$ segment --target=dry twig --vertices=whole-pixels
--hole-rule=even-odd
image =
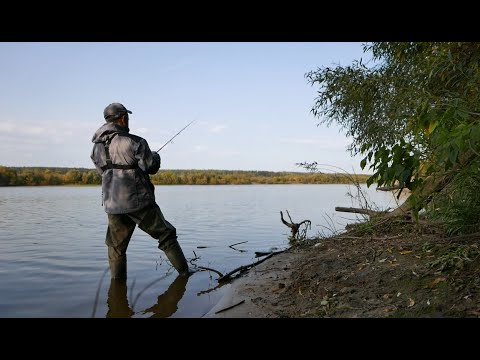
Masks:
[[[215,314],[217,314],[231,309],[235,307],[244,303],[245,301],[246,300],[242,300],[236,304],[233,305],[228,307],[215,312]]]
[[[288,249],[274,252],[262,259],[258,261],[248,265],[241,266],[231,271],[218,279],[219,282],[226,281],[226,280],[231,278],[231,277],[234,273],[239,272],[241,273],[247,270],[252,267],[257,265],[261,263],[275,255],[285,252]]]

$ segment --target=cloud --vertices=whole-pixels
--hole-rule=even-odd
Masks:
[[[47,122],[39,123],[17,122],[11,121],[0,121],[0,142],[7,143],[18,146],[26,151],[31,150],[40,145],[75,143],[84,142],[84,138],[90,139],[93,133],[91,129],[87,130],[86,124],[69,122],[60,124],[55,124]]]
[[[218,126],[214,126],[214,127],[209,129],[209,132],[214,133],[219,133],[223,131],[223,130],[227,128],[227,126],[225,125],[216,125]]]
[[[15,128],[15,124],[14,124],[10,122],[0,122],[0,132],[5,132],[10,133],[14,132]]]
[[[202,152],[207,150],[208,148],[207,146],[201,145],[198,145],[194,146],[194,152]]]

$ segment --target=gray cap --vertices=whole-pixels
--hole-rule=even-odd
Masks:
[[[109,121],[113,121],[119,118],[125,114],[128,113],[132,114],[132,111],[126,109],[125,106],[120,103],[110,103],[104,110],[104,116],[105,120]]]

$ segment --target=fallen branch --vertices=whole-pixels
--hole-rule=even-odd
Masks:
[[[193,252],[195,256],[195,257],[189,260],[190,264],[194,265],[196,265],[192,263],[200,259],[195,252],[194,250]]]
[[[249,241],[244,241],[242,242],[241,242],[230,245],[228,246],[232,248],[233,246],[248,242]]]
[[[221,277],[224,275],[220,272],[214,269],[202,266],[193,265],[198,269],[200,269],[206,271],[211,271],[217,274]]]
[[[246,250],[237,249],[233,247],[233,246],[245,243],[249,242],[248,241],[244,241],[242,242],[237,243],[230,245],[229,246],[229,247],[237,251],[242,252],[246,252]]]
[[[246,301],[244,300],[243,300],[238,303],[228,307],[215,312],[215,314],[217,314],[231,309],[235,307],[244,303]]]
[[[296,238],[298,234],[299,229],[301,225],[306,224],[306,226],[307,230],[310,226],[311,229],[311,221],[309,220],[305,220],[299,223],[294,223],[287,209],[286,211],[288,216],[291,222],[291,223],[286,222],[283,217],[283,213],[284,212],[280,211],[281,219],[282,223],[286,225],[287,227],[291,228],[292,238]],[[306,231],[305,229],[304,234],[305,236]]]
[[[225,283],[221,283],[212,288],[198,292],[197,295],[197,296],[201,296],[201,295],[209,293],[216,290],[221,287],[227,284]]]
[[[366,209],[361,208],[341,207],[335,207],[335,211],[343,212],[354,213],[364,214],[370,216],[375,216],[387,213],[383,211],[377,211]]]
[[[283,250],[270,253],[269,255],[262,259],[258,261],[248,265],[241,266],[231,271],[218,279],[219,282],[226,281],[226,280],[231,278],[231,275],[236,274],[234,273],[239,272],[241,273],[247,270],[252,267],[257,265],[261,263],[275,255],[285,252],[287,249]]]
[[[259,257],[268,255],[272,253],[272,251],[267,251],[269,252],[255,252],[255,257]]]

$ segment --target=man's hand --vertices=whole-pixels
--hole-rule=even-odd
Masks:
[[[154,161],[158,161],[160,167],[161,163],[161,159],[159,153],[158,153],[154,151],[152,151],[152,156],[154,159]]]

